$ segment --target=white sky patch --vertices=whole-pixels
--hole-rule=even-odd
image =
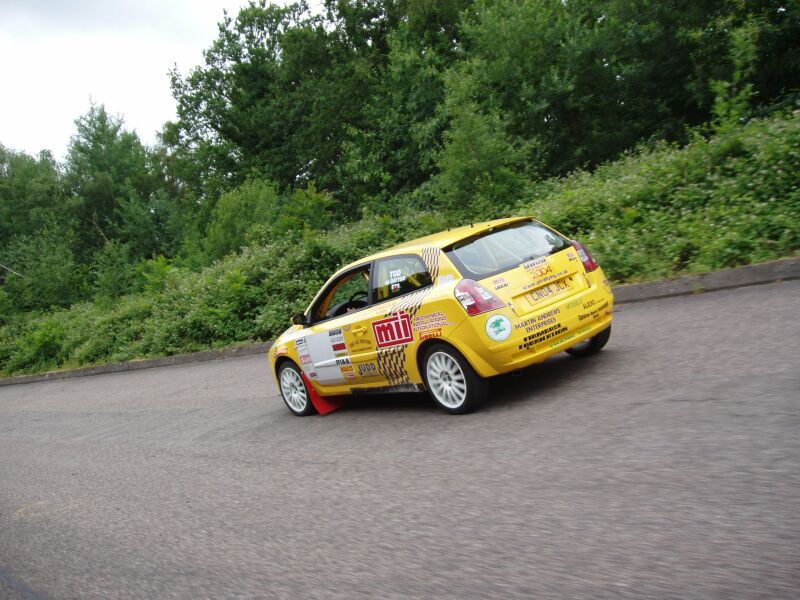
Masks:
[[[182,75],[188,73],[191,67],[203,63],[202,52],[216,39],[224,8],[232,18],[247,0],[116,0],[0,0],[0,54],[3,58],[2,89],[0,96],[0,145],[35,155],[41,150],[51,150],[58,161],[63,159],[71,136],[75,134],[74,120],[89,110],[90,102],[105,105],[109,113],[124,116],[126,129],[136,131],[145,144],[153,144],[164,123],[177,117],[167,74],[176,63]]]

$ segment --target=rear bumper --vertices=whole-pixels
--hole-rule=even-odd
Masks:
[[[466,319],[449,339],[465,356],[481,376],[488,377],[510,372],[542,361],[584,340],[596,335],[611,325],[614,298],[601,269],[586,275],[590,286],[580,292],[545,307],[541,310],[518,318],[509,307]],[[511,336],[503,342],[496,342],[490,339],[485,331],[487,319],[497,314],[505,315],[511,322],[513,329]]]

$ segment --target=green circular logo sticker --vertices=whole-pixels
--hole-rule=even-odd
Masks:
[[[494,341],[504,341],[512,334],[512,328],[510,320],[505,316],[497,314],[488,319],[485,327],[487,335]]]

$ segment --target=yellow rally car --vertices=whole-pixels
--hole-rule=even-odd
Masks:
[[[609,340],[614,299],[608,282],[588,250],[532,218],[507,218],[454,229],[399,245],[345,266],[328,280],[305,312],[292,317],[293,325],[276,340],[269,355],[284,401],[296,416],[328,412],[337,406],[333,397],[358,393],[426,391],[447,413],[469,413],[487,396],[489,377],[523,368],[565,350],[578,357],[598,352]]]

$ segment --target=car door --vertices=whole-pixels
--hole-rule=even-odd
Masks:
[[[371,262],[349,270],[328,284],[312,307],[309,317],[310,323],[304,335],[296,339],[296,348],[305,374],[324,388],[343,386],[357,387],[361,384],[368,384],[380,378],[375,360],[377,351],[371,324],[374,319],[374,309],[372,305],[370,285],[371,275]]]

